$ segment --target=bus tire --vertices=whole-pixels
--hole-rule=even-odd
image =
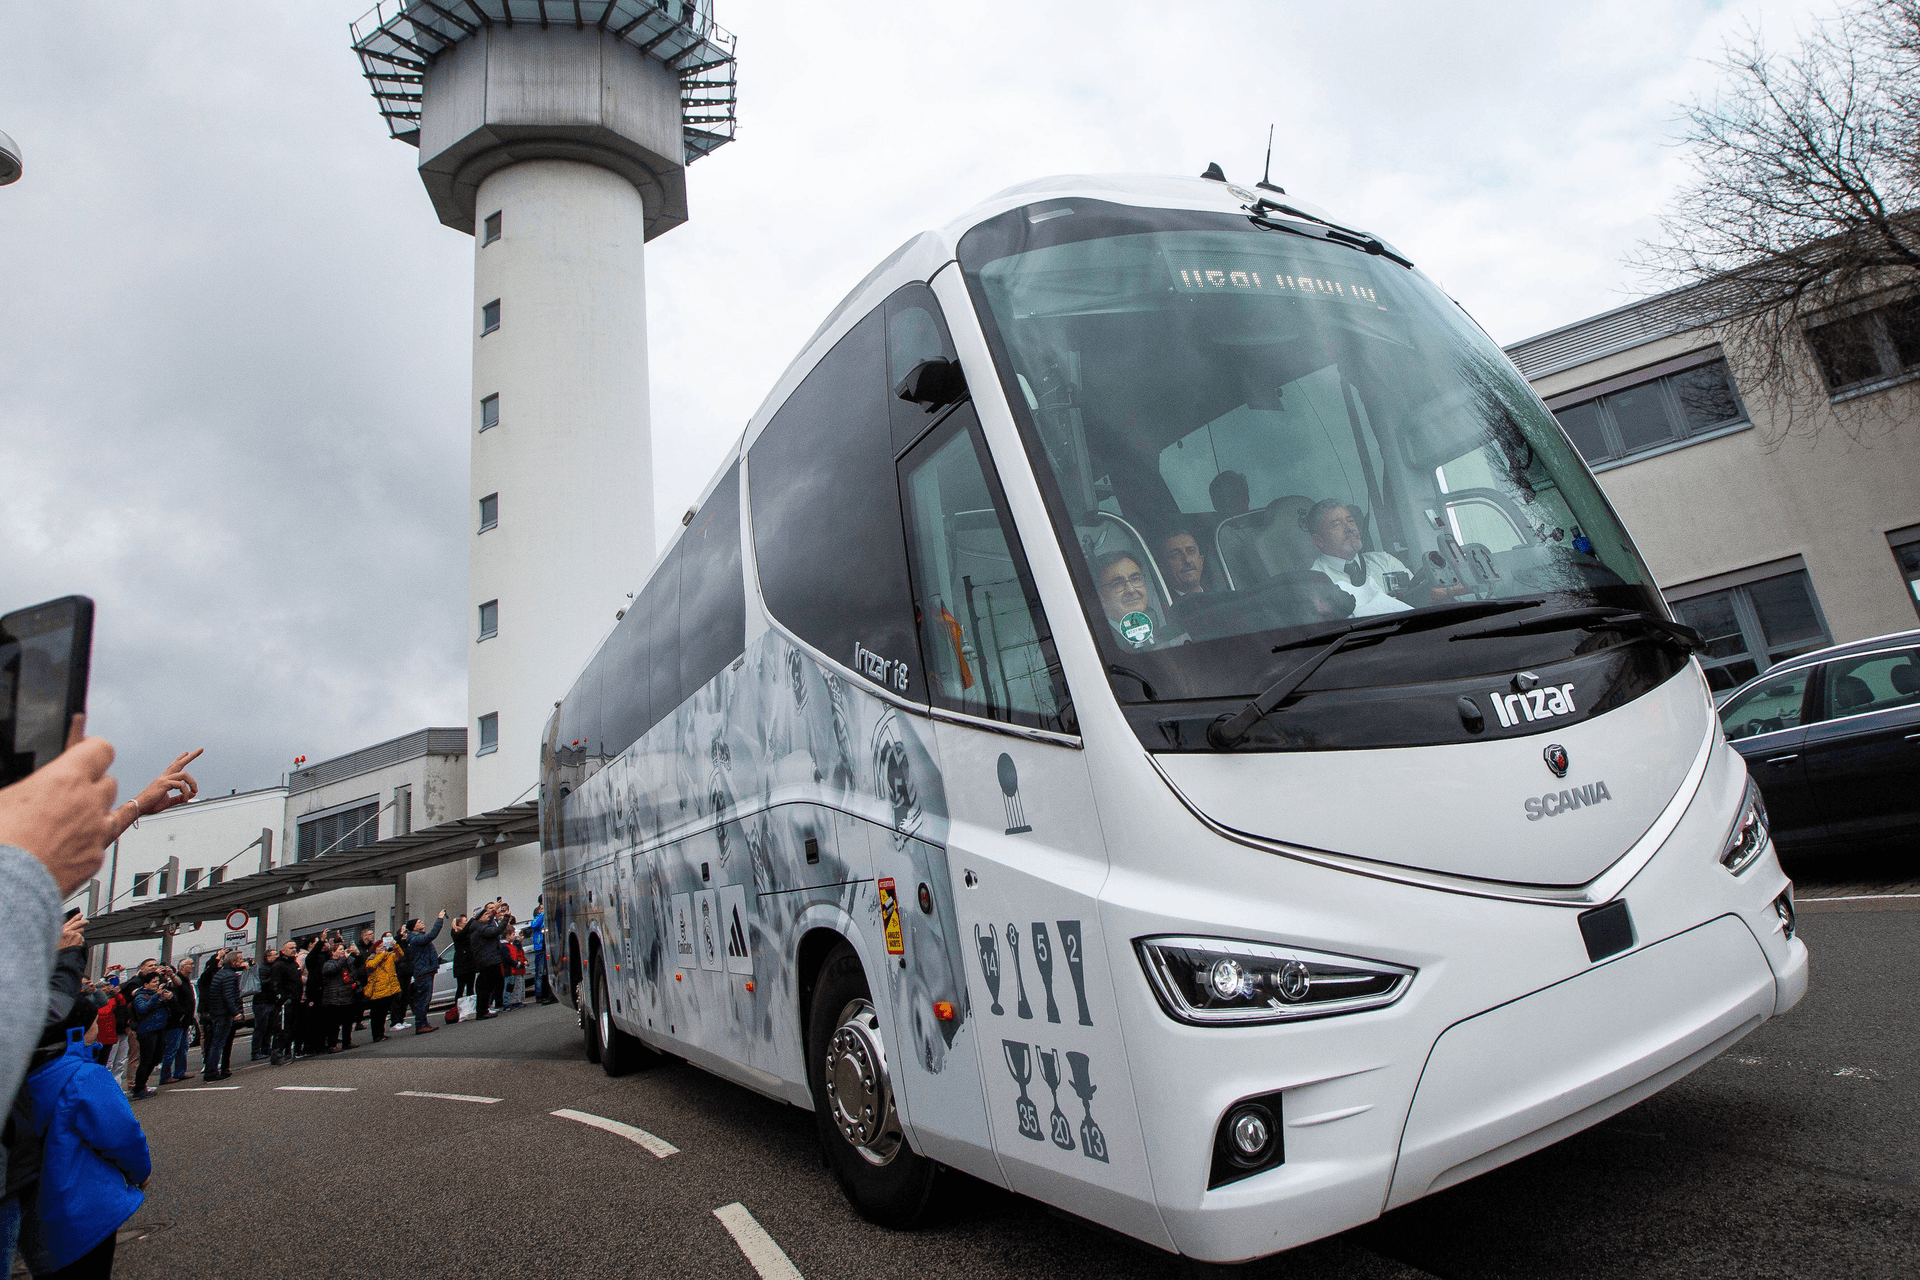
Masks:
[[[827,957],[816,980],[808,1021],[808,1070],[818,1132],[825,1160],[858,1213],[876,1224],[897,1228],[911,1226],[926,1209],[939,1165],[911,1149],[900,1127],[869,985],[856,952],[844,941]]]
[[[598,1047],[597,1059],[608,1077],[617,1077],[625,1075],[645,1065],[652,1055],[638,1038],[623,1031],[612,1021],[611,1004],[604,963],[602,959],[596,962],[593,981],[592,1021],[595,1026],[589,1037]]]
[[[573,993],[574,1001],[583,1033],[588,1063],[600,1064],[602,1060],[602,1052],[598,1034],[598,1021],[590,1004],[582,1002],[579,984],[575,983]]]

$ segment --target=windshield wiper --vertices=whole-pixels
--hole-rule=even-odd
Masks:
[[[1252,211],[1257,224],[1270,229],[1288,230],[1283,224],[1274,223],[1265,216],[1268,212],[1275,212],[1307,221],[1328,229],[1332,233],[1327,238],[1367,253],[1385,257],[1411,269],[1414,263],[1372,234],[1336,223],[1291,205],[1261,197],[1254,205],[1244,206]]]
[[[1470,629],[1450,636],[1451,641],[1574,629],[1599,630],[1647,630],[1691,653],[1705,650],[1705,639],[1696,629],[1647,611],[1586,607],[1555,611],[1517,621]]]
[[[1276,653],[1325,642],[1353,631],[1382,626],[1388,617],[1400,624],[1399,631],[1420,631],[1448,623],[1536,607],[1544,603],[1544,599],[1518,597],[1493,600],[1455,601],[1423,608],[1407,615],[1375,615],[1347,621],[1274,646],[1272,652]]]
[[[1385,624],[1354,624],[1342,629],[1332,641],[1261,694],[1236,714],[1221,716],[1207,726],[1206,739],[1215,750],[1230,750],[1243,741],[1253,725],[1270,713],[1302,684],[1329,658],[1347,646],[1368,640],[1381,639],[1402,629],[1404,622],[1396,621]],[[1277,646],[1276,652],[1293,646]]]

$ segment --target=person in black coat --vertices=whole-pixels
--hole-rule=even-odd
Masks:
[[[504,987],[502,934],[505,927],[504,913],[498,904],[491,904],[469,923],[464,932],[469,940],[476,987],[476,1020],[490,1017],[489,1008],[501,1007]]]
[[[208,1082],[222,1080],[231,1075],[228,1059],[235,1024],[243,1012],[243,1003],[239,991],[240,970],[246,961],[238,951],[227,954],[225,963],[219,966],[209,985],[206,1005],[209,1027],[205,1059],[207,1066],[202,1078]]]
[[[309,941],[305,962],[306,979],[301,1007],[301,1043],[304,1047],[299,1056],[325,1053],[330,1029],[323,1011],[321,1000],[324,983],[323,967],[331,957],[330,938],[317,935]]]
[[[475,994],[474,968],[470,938],[467,933],[470,922],[469,917],[462,915],[454,919],[451,929],[453,944],[453,971],[456,982],[455,998]]]
[[[256,1000],[256,1009],[266,1009],[266,1023],[262,1025],[260,1015],[256,1014],[255,1042],[267,1045],[271,1067],[281,1065],[292,1056],[294,1030],[292,1025],[303,991],[303,972],[298,961],[298,945],[289,940],[268,963],[262,976],[260,993]]]
[[[184,960],[169,978],[169,987],[173,994],[159,1080],[162,1085],[183,1080],[187,1077],[187,1041],[190,1029],[196,1026],[197,996],[192,959]]]

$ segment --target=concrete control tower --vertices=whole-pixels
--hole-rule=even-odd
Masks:
[[[534,795],[540,734],[553,707],[653,562],[654,548],[643,243],[687,220],[685,166],[734,137],[734,37],[714,24],[708,0],[387,0],[351,26],[352,42],[392,136],[419,148],[419,172],[440,222],[475,237],[471,446],[468,807],[474,814]],[[530,915],[541,875],[537,848],[525,846],[477,855],[469,901],[506,897],[523,917]]]

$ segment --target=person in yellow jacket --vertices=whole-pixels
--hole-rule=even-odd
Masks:
[[[400,992],[400,984],[396,968],[395,942],[389,937],[382,940],[365,962],[366,984],[365,994],[371,1005],[372,1041],[377,1042],[385,1039],[388,1014]]]

